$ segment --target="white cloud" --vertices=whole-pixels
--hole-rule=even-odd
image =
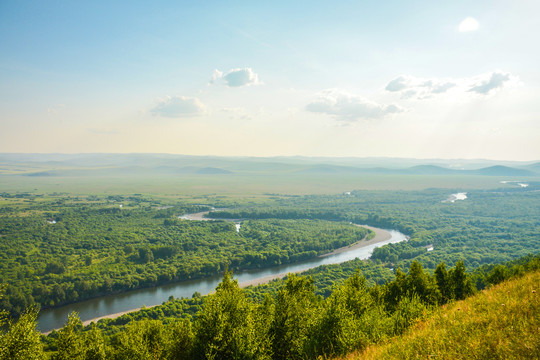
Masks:
[[[512,77],[510,73],[493,72],[489,78],[490,79],[485,79],[480,81],[470,88],[468,91],[473,92],[480,94],[486,95],[491,91],[495,89],[502,88],[507,82],[511,81]]]
[[[418,78],[408,75],[401,75],[395,79],[390,81],[385,88],[387,91],[394,92],[398,92],[401,94],[401,98],[406,99],[414,98],[423,99],[428,98],[433,94],[439,94],[444,92],[457,85],[456,81],[451,79],[432,79]]]
[[[335,89],[330,89],[320,92],[315,99],[306,106],[307,111],[326,114],[334,116],[336,119],[346,121],[355,121],[361,119],[376,119],[381,118],[389,114],[398,113],[405,110],[397,105],[385,105],[376,103],[361,96],[352,94]]]
[[[388,83],[385,89],[392,92],[399,91],[403,90],[410,87],[412,78],[407,76],[402,75],[397,78],[393,80]]]
[[[181,118],[197,116],[206,113],[206,106],[196,98],[181,96],[176,96],[172,97],[168,96],[162,100],[150,111],[154,116],[158,116],[174,118]]]
[[[458,28],[459,32],[468,32],[475,31],[479,28],[479,24],[477,20],[471,17],[468,17],[463,20],[460,23]]]
[[[432,78],[428,79],[424,78],[419,78],[408,75],[401,75],[389,82],[385,89],[390,92],[395,92],[400,94],[402,99],[408,99],[415,98],[420,100],[425,99],[452,91],[461,94],[472,92],[482,95],[487,95],[493,90],[508,86],[514,86],[519,84],[519,79],[511,74],[499,71],[494,71],[490,73],[468,78]]]
[[[210,84],[214,84],[223,83],[229,87],[237,87],[254,85],[261,84],[256,73],[250,68],[235,68],[237,69],[232,69],[228,72],[224,73],[216,69],[213,73]]]

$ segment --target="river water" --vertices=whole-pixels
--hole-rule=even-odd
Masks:
[[[69,314],[74,311],[79,313],[79,317],[83,322],[88,320],[137,309],[143,306],[152,306],[162,304],[172,295],[176,298],[185,297],[191,297],[194,292],[198,292],[204,295],[211,293],[221,280],[222,275],[217,275],[212,277],[135,290],[123,293],[105,296],[55,308],[43,310],[38,315],[38,329],[43,332],[63,327]],[[375,248],[390,243],[394,243],[407,240],[407,236],[395,230],[387,230],[392,237],[384,241],[349,250],[333,255],[315,258],[310,260],[297,263],[282,265],[269,268],[245,271],[233,275],[240,285],[252,282],[259,282],[284,275],[293,272],[301,272],[322,265],[342,263],[356,258],[365,259],[369,258]]]

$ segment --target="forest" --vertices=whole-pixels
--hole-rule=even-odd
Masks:
[[[45,308],[112,293],[218,274],[225,269],[236,270],[266,267],[308,259],[361,240],[368,236],[368,230],[343,222],[316,220],[288,220],[274,219],[245,221],[238,233],[233,223],[221,221],[190,221],[178,219],[179,215],[209,209],[209,206],[178,205],[152,205],[136,197],[125,199],[118,197],[79,199],[62,197],[39,201],[9,197],[3,194],[0,221],[0,272],[2,283],[7,284],[5,296],[0,303],[1,308],[16,316],[29,306],[36,305]]]
[[[540,213],[538,184],[532,182],[529,188],[505,188],[485,190],[468,190],[465,200],[447,201],[450,195],[464,189],[429,189],[418,191],[354,191],[337,195],[285,195],[269,194],[257,197],[215,196],[203,201],[199,198],[146,195],[93,195],[2,193],[0,199],[0,272],[2,283],[1,309],[4,313],[3,341],[7,344],[24,328],[39,353],[55,359],[68,358],[66,354],[78,354],[76,358],[247,358],[310,358],[343,354],[400,334],[418,319],[424,319],[437,306],[456,301],[511,277],[537,269],[540,225],[535,215]],[[214,293],[205,297],[195,292],[191,298],[170,299],[161,306],[145,309],[85,327],[75,313],[71,315],[63,328],[41,337],[35,330],[37,311],[98,296],[217,274],[225,276]],[[409,236],[409,240],[376,248],[368,261],[354,260],[339,264],[322,266],[254,287],[240,289],[233,277],[234,272],[309,259],[370,237],[370,232],[353,224],[364,224],[401,231]],[[206,221],[182,220],[182,214],[209,211]],[[241,224],[239,231],[229,219],[237,219]]]

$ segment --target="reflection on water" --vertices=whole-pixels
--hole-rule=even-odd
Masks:
[[[467,199],[467,193],[465,192],[461,193],[452,194],[445,200],[442,202],[450,202],[452,203],[456,201],[457,200],[463,200]]]

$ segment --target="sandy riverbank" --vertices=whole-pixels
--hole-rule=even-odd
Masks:
[[[381,229],[365,225],[355,225],[357,226],[365,228],[375,232],[375,236],[368,240],[364,239],[357,242],[348,246],[337,249],[329,253],[319,256],[321,257],[325,257],[341,253],[359,248],[373,244],[379,243],[391,239],[392,235],[388,231]]]
[[[382,242],[389,240],[392,236],[388,231],[381,229],[372,227],[365,225],[355,225],[371,230],[375,232],[375,237],[368,240],[364,239],[357,242],[348,246],[337,249],[329,253],[318,256],[321,257],[326,257],[353,250],[364,247],[370,245]],[[240,283],[239,285],[241,288],[250,286],[254,286],[262,284],[267,283],[275,279],[284,278],[287,274],[292,272],[283,273],[275,274],[260,278]],[[293,273],[301,273],[307,270],[301,270]]]
[[[383,242],[392,238],[391,234],[385,230],[364,225],[356,225],[374,231],[376,235],[371,239],[368,240],[364,239],[348,246],[337,249],[329,253],[319,256],[321,257],[325,257],[349,251],[377,243]],[[240,283],[239,286],[242,288],[249,286],[254,286],[266,283],[272,280],[285,277],[289,272],[285,273],[279,273]],[[141,310],[142,308],[138,308],[117,313],[103,316],[84,321],[83,324],[85,326],[89,325],[93,322],[96,322],[102,319],[113,319],[129,313]],[[151,308],[158,305],[144,307],[147,308]],[[51,331],[42,334],[47,335]],[[304,270],[299,271],[300,272],[304,272]],[[200,215],[205,213],[199,213]]]

